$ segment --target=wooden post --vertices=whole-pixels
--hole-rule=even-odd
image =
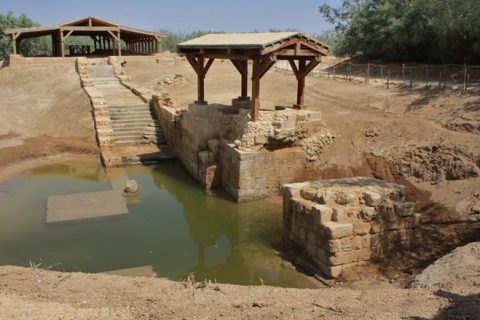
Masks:
[[[64,37],[63,32],[64,31],[60,30],[60,55],[61,57],[65,57],[64,48]]]
[[[467,66],[468,65],[464,64],[464,75],[463,80],[464,78],[463,92],[466,93],[467,91],[467,85],[468,87],[467,80]]]
[[[402,64],[402,76],[403,82],[405,85],[405,64]]]
[[[390,83],[390,67],[387,67],[387,89],[389,89]]]
[[[350,60],[349,63],[349,81],[352,81],[352,64]]]
[[[197,74],[197,92],[198,100],[194,102],[197,104],[206,105],[207,103],[204,97],[204,83],[205,77],[214,60],[214,58],[209,59],[205,66],[205,57],[201,56],[196,57],[192,55],[187,55],[186,57],[188,62],[190,63],[194,70]]]
[[[428,66],[425,66],[425,70],[426,84],[425,86],[428,88],[429,82],[429,77]]]
[[[370,70],[370,65],[371,64],[367,63],[366,72],[366,84],[370,83],[369,82]]]
[[[118,56],[122,56],[121,47],[121,42],[120,31],[118,31],[117,36],[118,37],[117,40],[118,52]]]
[[[254,122],[259,120],[259,116],[260,102],[259,100],[260,96],[260,78],[258,75],[259,71],[260,61],[259,59],[254,59],[253,62],[253,67],[252,88],[252,102],[251,117]]]
[[[231,59],[232,63],[239,72],[241,75],[241,96],[239,96],[240,101],[241,100],[248,100],[248,60],[241,60]]]
[[[15,56],[17,53],[17,46],[16,35],[12,33],[11,38],[12,36],[12,52]]]
[[[297,102],[293,107],[297,109],[302,109],[304,106],[304,93],[305,81],[306,75],[310,72],[320,63],[319,57],[312,59],[307,65],[306,60],[299,60],[298,68],[293,60],[288,60],[295,75],[297,79]]]
[[[306,65],[306,61],[302,59],[303,60],[299,60],[299,76],[297,80],[297,106],[300,110],[304,104],[304,96],[305,78],[306,74],[304,72]]]

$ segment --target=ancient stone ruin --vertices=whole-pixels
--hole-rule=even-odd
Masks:
[[[414,243],[416,236],[416,229],[421,225],[421,215],[414,211],[415,203],[406,201],[404,186],[372,178],[356,177],[288,184],[284,186],[284,241],[286,245],[304,252],[308,259],[323,273],[331,277],[338,277],[345,269],[370,260],[381,260],[386,253],[399,247]]]
[[[250,121],[250,110],[231,106],[215,104],[205,105],[192,104],[186,109],[181,110],[165,105],[164,100],[159,95],[154,101],[155,110],[169,145],[177,154],[188,171],[207,188],[214,186],[222,187],[239,202],[267,198],[285,183],[306,180],[310,173],[308,166],[309,162],[314,161],[321,152],[333,142],[334,138],[322,123],[320,112],[288,109],[274,110],[261,110],[257,122]]]

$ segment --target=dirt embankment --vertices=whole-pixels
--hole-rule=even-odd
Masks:
[[[178,283],[162,279],[152,279],[112,276],[99,274],[93,275],[74,273],[69,274],[12,267],[0,267],[0,313],[8,319],[53,319],[81,319],[252,319],[417,319],[446,319],[441,315],[446,309],[454,306],[458,312],[471,312],[462,305],[456,305],[448,298],[426,289],[376,289],[358,290],[337,288],[312,290],[304,289],[285,289],[261,286],[249,287],[188,282]]]
[[[25,162],[41,158],[65,153],[97,155],[97,151],[90,104],[80,84],[78,75],[73,64],[32,65],[9,67],[2,69],[0,76],[0,110],[2,114],[0,121],[0,181],[17,172],[22,168]]]

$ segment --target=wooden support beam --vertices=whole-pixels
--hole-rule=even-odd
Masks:
[[[298,63],[298,68],[293,59],[288,60],[291,66],[293,72],[297,80],[297,102],[294,106],[295,108],[300,109],[304,106],[304,95],[305,81],[306,75],[314,69],[320,62],[320,58],[316,57],[315,59],[310,60],[308,64],[306,60],[300,59]]]
[[[260,99],[259,101],[260,93],[260,80],[266,73],[275,63],[275,58],[270,56],[266,56],[258,58],[253,60],[252,81],[252,104],[251,117],[253,121],[259,121]]]
[[[248,60],[239,60],[233,59],[231,61],[235,67],[239,72],[241,75],[241,94],[240,99],[247,99],[248,97]]]
[[[59,42],[60,49],[59,52],[61,57],[65,57],[64,47],[64,43],[63,32],[61,29],[59,32],[60,41]]]
[[[71,30],[67,32],[64,36],[64,40],[68,38],[74,31],[75,30]]]
[[[186,56],[188,62],[189,62],[197,75],[197,95],[198,99],[194,102],[197,104],[208,104],[205,100],[204,93],[204,83],[205,77],[208,71],[213,63],[215,59],[214,58],[210,58],[205,66],[205,59],[202,55],[197,57],[190,55]]]
[[[17,43],[16,39],[15,34],[13,34],[11,35],[12,41],[11,39],[12,43],[12,52],[15,56],[17,53]]]
[[[118,49],[118,56],[122,56],[121,47],[121,42],[120,31],[118,31],[116,40]]]

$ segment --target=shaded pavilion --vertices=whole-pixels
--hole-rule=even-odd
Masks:
[[[146,31],[125,26],[105,20],[93,17],[87,17],[82,19],[70,21],[57,25],[10,29],[5,30],[5,34],[10,36],[12,43],[12,54],[20,54],[20,42],[26,39],[36,38],[46,36],[51,36],[52,42],[52,55],[58,57],[65,57],[65,40],[72,36],[85,36],[89,37],[93,40],[94,46],[93,50],[84,51],[77,55],[122,55],[122,48],[121,42],[125,42],[125,49],[123,53],[144,55],[153,54],[159,51],[159,46],[160,40],[163,34],[154,32]],[[73,52],[78,52],[78,50],[73,50]]]
[[[310,72],[320,63],[321,57],[328,54],[329,47],[314,39],[297,32],[273,32],[271,33],[248,33],[226,34],[209,34],[181,43],[177,45],[177,52],[186,57],[197,74],[198,94],[197,104],[206,104],[204,93],[204,78],[215,59],[229,59],[241,75],[241,95],[238,100],[251,100],[248,96],[248,61],[252,59],[252,81],[251,114],[253,122],[259,119],[260,99],[260,80],[278,60],[287,60],[290,64],[298,83],[297,88],[297,103],[293,106],[300,109],[304,106],[304,97],[305,77]]]

